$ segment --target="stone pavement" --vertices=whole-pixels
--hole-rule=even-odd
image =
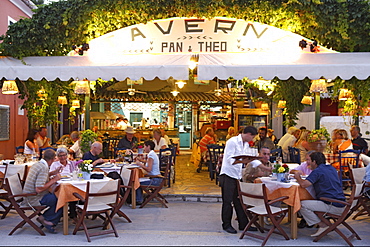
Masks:
[[[176,169],[175,182],[173,185],[171,182],[171,188],[163,188],[163,195],[170,200],[189,201],[203,201],[214,202],[221,201],[221,192],[220,187],[216,185],[215,180],[210,181],[208,169],[205,167],[203,167],[201,172],[197,174],[195,165],[189,162],[190,160],[191,152],[187,151],[181,150],[179,155],[176,158],[175,171]]]

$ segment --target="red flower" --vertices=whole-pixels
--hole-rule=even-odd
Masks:
[[[287,164],[283,164],[282,167],[287,168],[288,168],[288,165]]]

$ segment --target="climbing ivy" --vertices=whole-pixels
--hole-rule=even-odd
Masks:
[[[0,45],[0,53],[19,58],[29,56],[49,56],[66,55],[73,44],[80,45],[109,32],[135,24],[144,23],[152,20],[176,17],[196,17],[211,18],[219,16],[255,21],[274,26],[285,30],[294,32],[311,39],[316,39],[318,43],[339,51],[370,51],[370,0],[347,1],[339,0],[272,0],[268,1],[254,0],[109,0],[66,0],[44,5],[40,5],[31,19],[23,19],[12,25],[5,35],[0,38],[4,41]]]

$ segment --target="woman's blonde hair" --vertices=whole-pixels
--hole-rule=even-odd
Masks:
[[[339,129],[337,132],[337,134],[341,135],[343,138],[343,139],[347,140],[348,138],[348,134],[346,130],[344,129]]]
[[[304,129],[300,131],[302,132],[301,133],[299,138],[296,143],[298,144],[302,142],[303,141],[307,141],[308,133],[309,135],[310,131],[305,129]]]

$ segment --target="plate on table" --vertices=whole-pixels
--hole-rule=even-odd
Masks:
[[[68,175],[62,175],[61,178],[62,181],[71,181],[72,179],[72,177]]]
[[[103,163],[105,164],[97,165],[94,167],[101,168],[110,168],[114,166],[114,164],[108,163]]]

